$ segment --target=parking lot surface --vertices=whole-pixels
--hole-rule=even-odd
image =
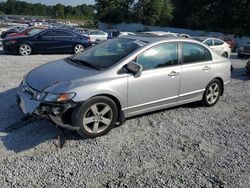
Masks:
[[[64,148],[60,149],[55,147],[56,128],[53,123],[46,120],[38,120],[22,128],[9,133],[2,132],[5,128],[23,116],[16,104],[15,97],[18,85],[24,75],[33,68],[50,61],[65,58],[69,55],[34,55],[26,57],[11,55],[5,55],[0,51],[0,187],[158,187],[162,186],[177,187],[250,187],[250,76],[246,75],[244,68],[247,60],[240,60],[233,56],[232,61],[234,68],[231,83],[226,87],[224,95],[214,107],[206,108],[197,103],[190,104],[158,112],[137,117],[127,120],[125,124],[112,130],[108,135],[94,139],[83,139],[73,132],[66,130],[65,134],[67,138]]]

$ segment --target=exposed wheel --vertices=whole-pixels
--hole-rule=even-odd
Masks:
[[[94,97],[88,100],[83,104],[79,107],[74,110],[72,114],[72,120],[73,126],[81,127],[80,128],[80,129],[76,131],[82,136],[86,138],[93,138],[107,134],[114,126],[117,120],[118,116],[118,110],[116,105],[114,101],[107,97],[99,96],[98,97]]]
[[[220,81],[219,81],[215,79],[210,82],[206,88],[206,89],[203,96],[203,104],[206,106],[214,106],[218,101],[222,92],[222,87]]]
[[[21,44],[19,47],[18,52],[19,50],[19,54],[23,56],[27,56],[31,54],[32,53],[32,49],[30,45],[26,44]]]
[[[225,51],[222,55],[223,57],[228,58],[228,53],[226,52]]]
[[[79,44],[75,45],[74,49],[74,53],[76,53],[76,54],[81,52],[84,51],[84,46],[82,44]]]

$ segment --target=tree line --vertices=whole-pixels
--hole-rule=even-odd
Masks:
[[[44,16],[52,18],[65,19],[69,18],[72,19],[98,20],[109,24],[128,23],[141,23],[147,25],[176,27],[192,29],[197,29],[209,31],[218,31],[235,34],[239,36],[244,35],[250,35],[250,0],[168,0],[95,0],[95,5],[88,5],[84,4],[73,7],[74,6],[66,6],[59,4],[53,6],[49,6],[38,3],[34,4],[13,0],[8,0],[4,2],[0,2],[0,13],[16,15],[27,15]]]
[[[57,4],[53,6],[48,6],[40,3],[36,3],[34,4],[21,1],[12,0],[8,0],[4,2],[0,2],[0,12],[2,12],[2,14],[17,15],[24,15],[43,16],[58,19],[79,19],[92,20],[94,15],[94,5],[88,5],[84,4],[73,7],[74,6],[65,6],[61,4]]]
[[[133,22],[142,23],[148,25],[168,26],[193,29],[197,29],[211,31],[218,31],[235,34],[239,36],[244,35],[250,35],[250,0],[178,0],[96,0],[96,8],[99,20],[106,23],[115,24],[123,22]]]

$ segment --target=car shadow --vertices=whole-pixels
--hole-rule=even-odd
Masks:
[[[196,101],[198,102],[194,102],[180,105],[176,106],[163,109],[151,112],[141,114],[128,118],[127,119],[127,120],[130,119],[138,118],[150,115],[156,114],[162,112],[170,111],[176,109],[183,108],[194,109],[198,108],[202,108],[205,106],[202,103],[202,101]],[[120,126],[119,124],[117,127]]]
[[[244,68],[234,68],[234,69],[231,75],[231,78],[244,81],[249,81],[250,79],[250,74],[249,76],[246,72],[246,69]]]
[[[0,93],[0,140],[6,149],[7,150],[13,151],[17,153],[37,147],[39,148],[39,145],[44,143],[48,141],[54,141],[57,135],[57,130],[55,124],[48,120],[42,119],[36,119],[30,123],[25,126],[12,131],[7,133],[5,131],[6,128],[22,118],[25,115],[20,111],[18,106],[16,102],[16,98],[17,88],[14,88]],[[67,140],[78,140],[82,139],[75,131],[64,130],[65,135]]]

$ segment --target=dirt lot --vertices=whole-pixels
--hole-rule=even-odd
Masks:
[[[22,116],[15,102],[16,89],[23,75],[33,68],[50,61],[65,57],[68,55],[34,55],[26,57],[7,55],[1,54],[0,59],[0,187],[250,187],[250,77],[245,74],[244,67],[247,60],[232,59],[235,70],[232,76],[232,81],[226,89],[224,95],[216,106],[209,108],[202,107],[199,103],[191,104],[127,120],[125,124],[114,129],[106,136],[90,140],[82,139],[74,132],[66,131],[67,142],[63,150],[55,147],[56,128],[53,124],[45,120],[36,121],[25,127],[10,133],[4,133],[3,130]]]

